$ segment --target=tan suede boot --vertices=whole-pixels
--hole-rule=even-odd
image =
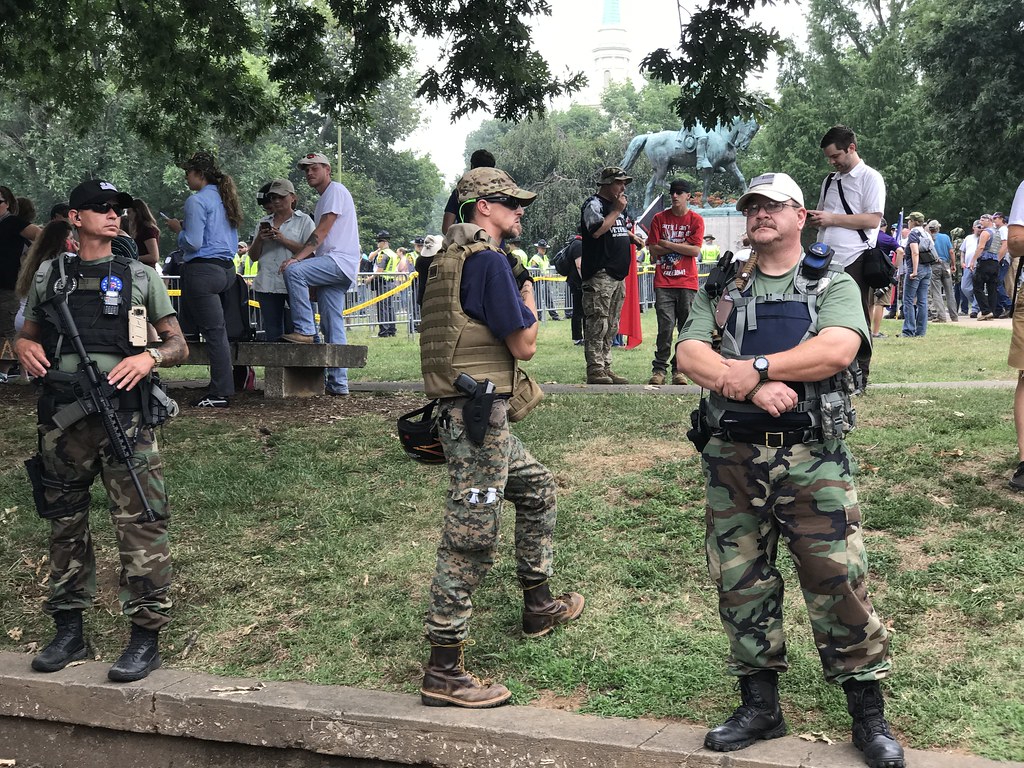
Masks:
[[[425,670],[421,691],[421,702],[427,706],[455,706],[469,708],[487,708],[496,707],[506,703],[511,696],[511,692],[501,684],[486,684],[464,669],[463,643],[448,645],[432,644],[430,657]]]

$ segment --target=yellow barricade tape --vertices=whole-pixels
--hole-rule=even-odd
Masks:
[[[343,316],[346,316],[377,303],[384,299],[396,294],[410,287],[416,279],[414,275],[405,282],[388,291],[362,303],[347,309],[343,311]]]

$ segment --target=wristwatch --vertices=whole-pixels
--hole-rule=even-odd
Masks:
[[[768,371],[769,367],[769,362],[766,357],[762,356],[754,357],[753,364],[754,371],[757,371],[760,377],[760,382],[767,382],[769,379]]]
[[[147,353],[153,358],[154,362],[154,367],[161,367],[163,358],[162,354],[159,350],[155,348],[147,347],[145,351]]]

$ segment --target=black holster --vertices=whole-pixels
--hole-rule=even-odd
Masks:
[[[690,415],[691,425],[691,429],[687,431],[686,436],[694,445],[698,452],[703,452],[712,435],[707,418],[707,400],[703,397],[699,402],[698,409],[693,410]]]

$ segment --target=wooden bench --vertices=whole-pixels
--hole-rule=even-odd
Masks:
[[[366,366],[368,347],[359,345],[270,343],[264,342],[240,342],[230,344],[232,365],[264,366],[264,395],[269,398],[307,397],[325,394],[325,367],[361,368]],[[189,357],[185,365],[209,365],[209,356],[206,342],[189,342]],[[13,350],[14,337],[0,339],[0,361],[16,360]],[[163,378],[172,378],[171,369],[162,370]]]

